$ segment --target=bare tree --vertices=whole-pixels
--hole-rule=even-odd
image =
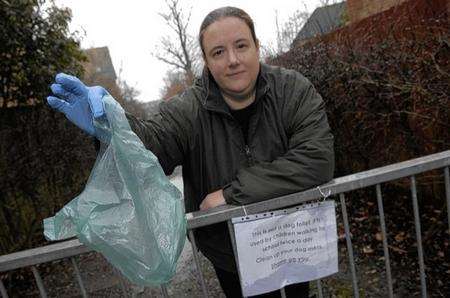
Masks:
[[[280,25],[278,16],[278,12],[276,10],[276,17],[277,39],[277,53],[279,54],[288,50],[299,32],[302,28],[308,19],[310,15],[306,8],[296,10],[285,22]]]
[[[291,15],[290,15],[286,21],[280,21],[279,15],[277,9],[275,12],[275,21],[277,36],[276,40],[276,44],[272,43],[267,44],[261,46],[263,58],[269,59],[289,50],[293,42],[302,28],[310,17],[310,13],[309,13],[305,2],[303,2],[303,8],[298,9]],[[319,6],[323,7],[337,3],[342,2],[342,0],[319,0]]]
[[[345,1],[343,0],[319,0],[320,5],[321,7],[330,5],[334,4]]]
[[[166,0],[167,11],[159,14],[165,21],[167,25],[171,30],[171,34],[161,38],[161,45],[153,54],[156,58],[172,67],[177,71],[182,71],[185,75],[187,84],[191,83],[197,69],[199,60],[198,47],[195,38],[188,33],[188,29],[192,7],[187,14],[185,13],[180,5],[179,0]]]
[[[273,58],[289,50],[292,43],[308,19],[310,15],[305,4],[303,9],[298,9],[285,21],[280,21],[279,15],[277,9],[275,12],[275,18],[276,32],[277,34],[275,43],[270,42],[270,43],[261,46],[261,55],[266,61],[270,61],[272,57]]]
[[[186,89],[186,81],[185,74],[180,71],[168,70],[170,71],[167,71],[165,76],[163,80],[164,81],[164,85],[160,90],[160,98],[163,100],[168,100],[177,94],[181,92]]]

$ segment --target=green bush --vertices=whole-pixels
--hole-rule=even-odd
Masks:
[[[45,106],[35,106],[11,108],[4,110],[0,121],[0,172],[3,173],[0,178],[0,255],[41,245],[44,240],[42,232],[42,220],[52,215],[71,199],[81,192],[95,160],[94,138],[88,136],[72,124],[61,114]]]
[[[69,33],[68,27],[71,17],[70,10],[57,8],[52,1],[38,0],[2,0],[0,8],[0,109],[9,106],[23,106],[40,103],[45,99],[49,91],[48,87],[57,72],[63,71],[78,75],[82,75],[82,68],[80,62],[85,58],[79,47],[79,42],[77,36]]]
[[[95,156],[93,141],[67,122],[66,118],[50,110],[44,102],[50,92],[49,85],[53,80],[56,73],[62,71],[78,75],[82,74],[81,63],[84,59],[77,36],[68,32],[68,24],[71,18],[70,10],[57,8],[52,1],[36,0],[2,0],[0,6],[0,172],[0,255],[36,246],[43,242],[42,231],[42,219],[53,214],[75,195],[79,192],[87,177]]]

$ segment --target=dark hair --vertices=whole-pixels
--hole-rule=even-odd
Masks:
[[[235,7],[227,6],[226,7],[222,7],[214,10],[209,13],[204,19],[200,27],[199,36],[199,42],[203,55],[205,55],[203,44],[203,35],[206,29],[214,22],[226,17],[235,17],[242,20],[246,23],[250,30],[253,39],[256,45],[258,43],[255,32],[253,20],[251,18],[244,10]]]

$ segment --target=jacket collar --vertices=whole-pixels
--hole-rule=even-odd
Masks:
[[[203,106],[208,110],[226,113],[229,114],[229,107],[224,100],[219,88],[217,84],[212,76],[205,66],[201,78],[198,79],[197,84],[201,86],[204,91],[202,101]],[[264,63],[260,63],[260,71],[257,78],[256,89],[255,101],[259,101],[266,94],[269,89],[269,86],[267,80],[267,67]]]

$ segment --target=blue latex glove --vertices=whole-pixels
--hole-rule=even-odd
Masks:
[[[76,77],[62,73],[58,73],[55,78],[55,83],[50,87],[55,96],[51,96],[47,97],[48,104],[53,108],[65,114],[70,121],[89,134],[95,137],[95,131],[93,123],[93,118],[98,118],[104,115],[105,113],[102,100],[102,97],[108,94],[104,88],[99,86],[88,87]]]

